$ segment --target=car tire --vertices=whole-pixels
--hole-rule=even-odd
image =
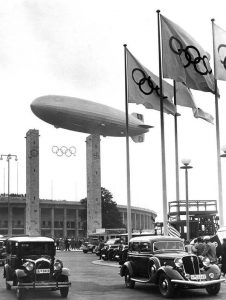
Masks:
[[[113,259],[113,251],[110,251],[108,254],[108,260],[112,261]]]
[[[24,298],[25,290],[17,287],[16,292],[17,300],[23,300]]]
[[[61,288],[60,289],[60,293],[62,298],[67,298],[69,290],[69,287],[63,287]],[[61,281],[64,282],[68,282],[68,276],[62,276]]]
[[[159,278],[159,283],[158,281],[159,286],[159,290],[162,296],[166,298],[169,298],[174,296],[175,292],[175,290],[168,276],[164,273],[162,273]]]
[[[216,283],[218,284],[211,285],[206,287],[206,291],[207,291],[209,295],[217,295],[219,292],[221,287],[221,283]]]
[[[135,281],[131,280],[131,277],[129,273],[129,271],[126,267],[124,278],[125,276],[125,287],[128,288],[133,289],[135,286]]]
[[[87,250],[83,250],[83,253],[87,254],[85,253],[89,252]]]

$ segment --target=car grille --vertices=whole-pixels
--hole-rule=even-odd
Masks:
[[[198,274],[200,273],[199,268],[199,264],[198,257],[194,256],[187,256],[182,258],[184,267],[185,273],[190,274]]]
[[[38,281],[49,281],[50,279],[50,273],[37,274],[37,272],[35,277],[37,282]],[[37,262],[36,266],[36,270],[39,269],[50,269],[50,263],[45,261],[41,261]]]

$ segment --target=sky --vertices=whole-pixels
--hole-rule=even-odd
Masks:
[[[127,44],[129,50],[143,65],[158,76],[157,8],[166,17],[179,25],[200,43],[204,49],[212,56],[212,26],[211,19],[214,18],[217,25],[226,30],[225,1],[219,0],[209,2],[192,0],[187,3],[176,0],[172,1],[162,0],[156,1],[140,0],[36,0],[24,1],[12,0],[8,1],[0,0],[0,101],[1,105],[0,124],[0,154],[14,154],[18,156],[18,163],[12,160],[10,164],[11,177],[10,182],[10,192],[26,194],[26,133],[31,129],[39,129],[40,139],[40,199],[48,199],[78,201],[86,197],[86,134],[55,128],[39,119],[31,112],[30,105],[35,98],[51,94],[77,97],[108,105],[124,111],[125,107],[124,52],[123,44]],[[199,119],[195,119],[190,108],[177,107],[180,115],[178,122],[179,159],[190,158],[193,169],[189,170],[189,200],[218,200],[216,137],[216,126]],[[135,112],[142,113],[146,124],[154,126],[146,135],[144,143],[137,144],[130,141],[131,202],[132,205],[153,210],[158,214],[157,220],[162,221],[162,183],[160,117],[159,111],[149,110],[140,105],[129,104],[129,113]],[[101,137],[101,185],[110,191],[117,204],[127,205],[126,162],[126,138]],[[170,115],[165,115],[166,172],[167,184],[167,201],[176,201],[174,130],[174,118]],[[226,144],[226,83],[219,80],[218,85],[221,96],[219,104],[221,146]],[[193,91],[193,95],[198,106],[215,117],[215,102],[213,94]],[[76,146],[76,156],[68,157],[59,157],[52,153],[52,146]],[[7,163],[4,159],[0,164],[0,193],[7,192]],[[180,199],[185,201],[185,186],[184,171],[180,169]],[[226,160],[222,160],[223,199],[226,199]],[[167,80],[171,85],[173,80]]]

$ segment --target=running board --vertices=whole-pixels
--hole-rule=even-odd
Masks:
[[[149,283],[150,281],[150,279],[147,280],[147,278],[139,277],[131,277],[130,279],[133,281],[141,283]]]

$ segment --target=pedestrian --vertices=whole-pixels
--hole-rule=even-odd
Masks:
[[[197,256],[201,256],[203,254],[205,247],[204,242],[203,244],[203,239],[200,237],[198,237],[196,242],[192,249],[193,253],[197,255]]]
[[[98,246],[98,248],[99,260],[101,260],[101,255],[102,249],[103,249],[105,245],[102,239],[101,238]]]
[[[188,240],[186,240],[185,243],[185,249],[190,255],[192,253],[192,249],[193,245],[192,246]]]
[[[221,260],[222,265],[221,269],[223,277],[224,275],[225,277],[226,271],[226,238],[223,238],[223,245],[222,243],[221,248],[222,262]]]
[[[76,238],[72,237],[71,242],[71,249],[74,250],[75,250],[75,239]]]
[[[58,237],[56,240],[56,249],[59,250],[60,248],[59,249],[60,242]]]
[[[204,245],[205,247],[203,253],[201,255],[205,257],[208,257],[209,258],[211,263],[215,263],[217,262],[216,247],[215,243],[213,243],[210,241],[210,237],[209,236],[205,236],[203,239],[205,243]]]
[[[64,242],[65,246],[65,251],[70,251],[69,246],[70,248],[70,243],[67,237],[66,237]]]

